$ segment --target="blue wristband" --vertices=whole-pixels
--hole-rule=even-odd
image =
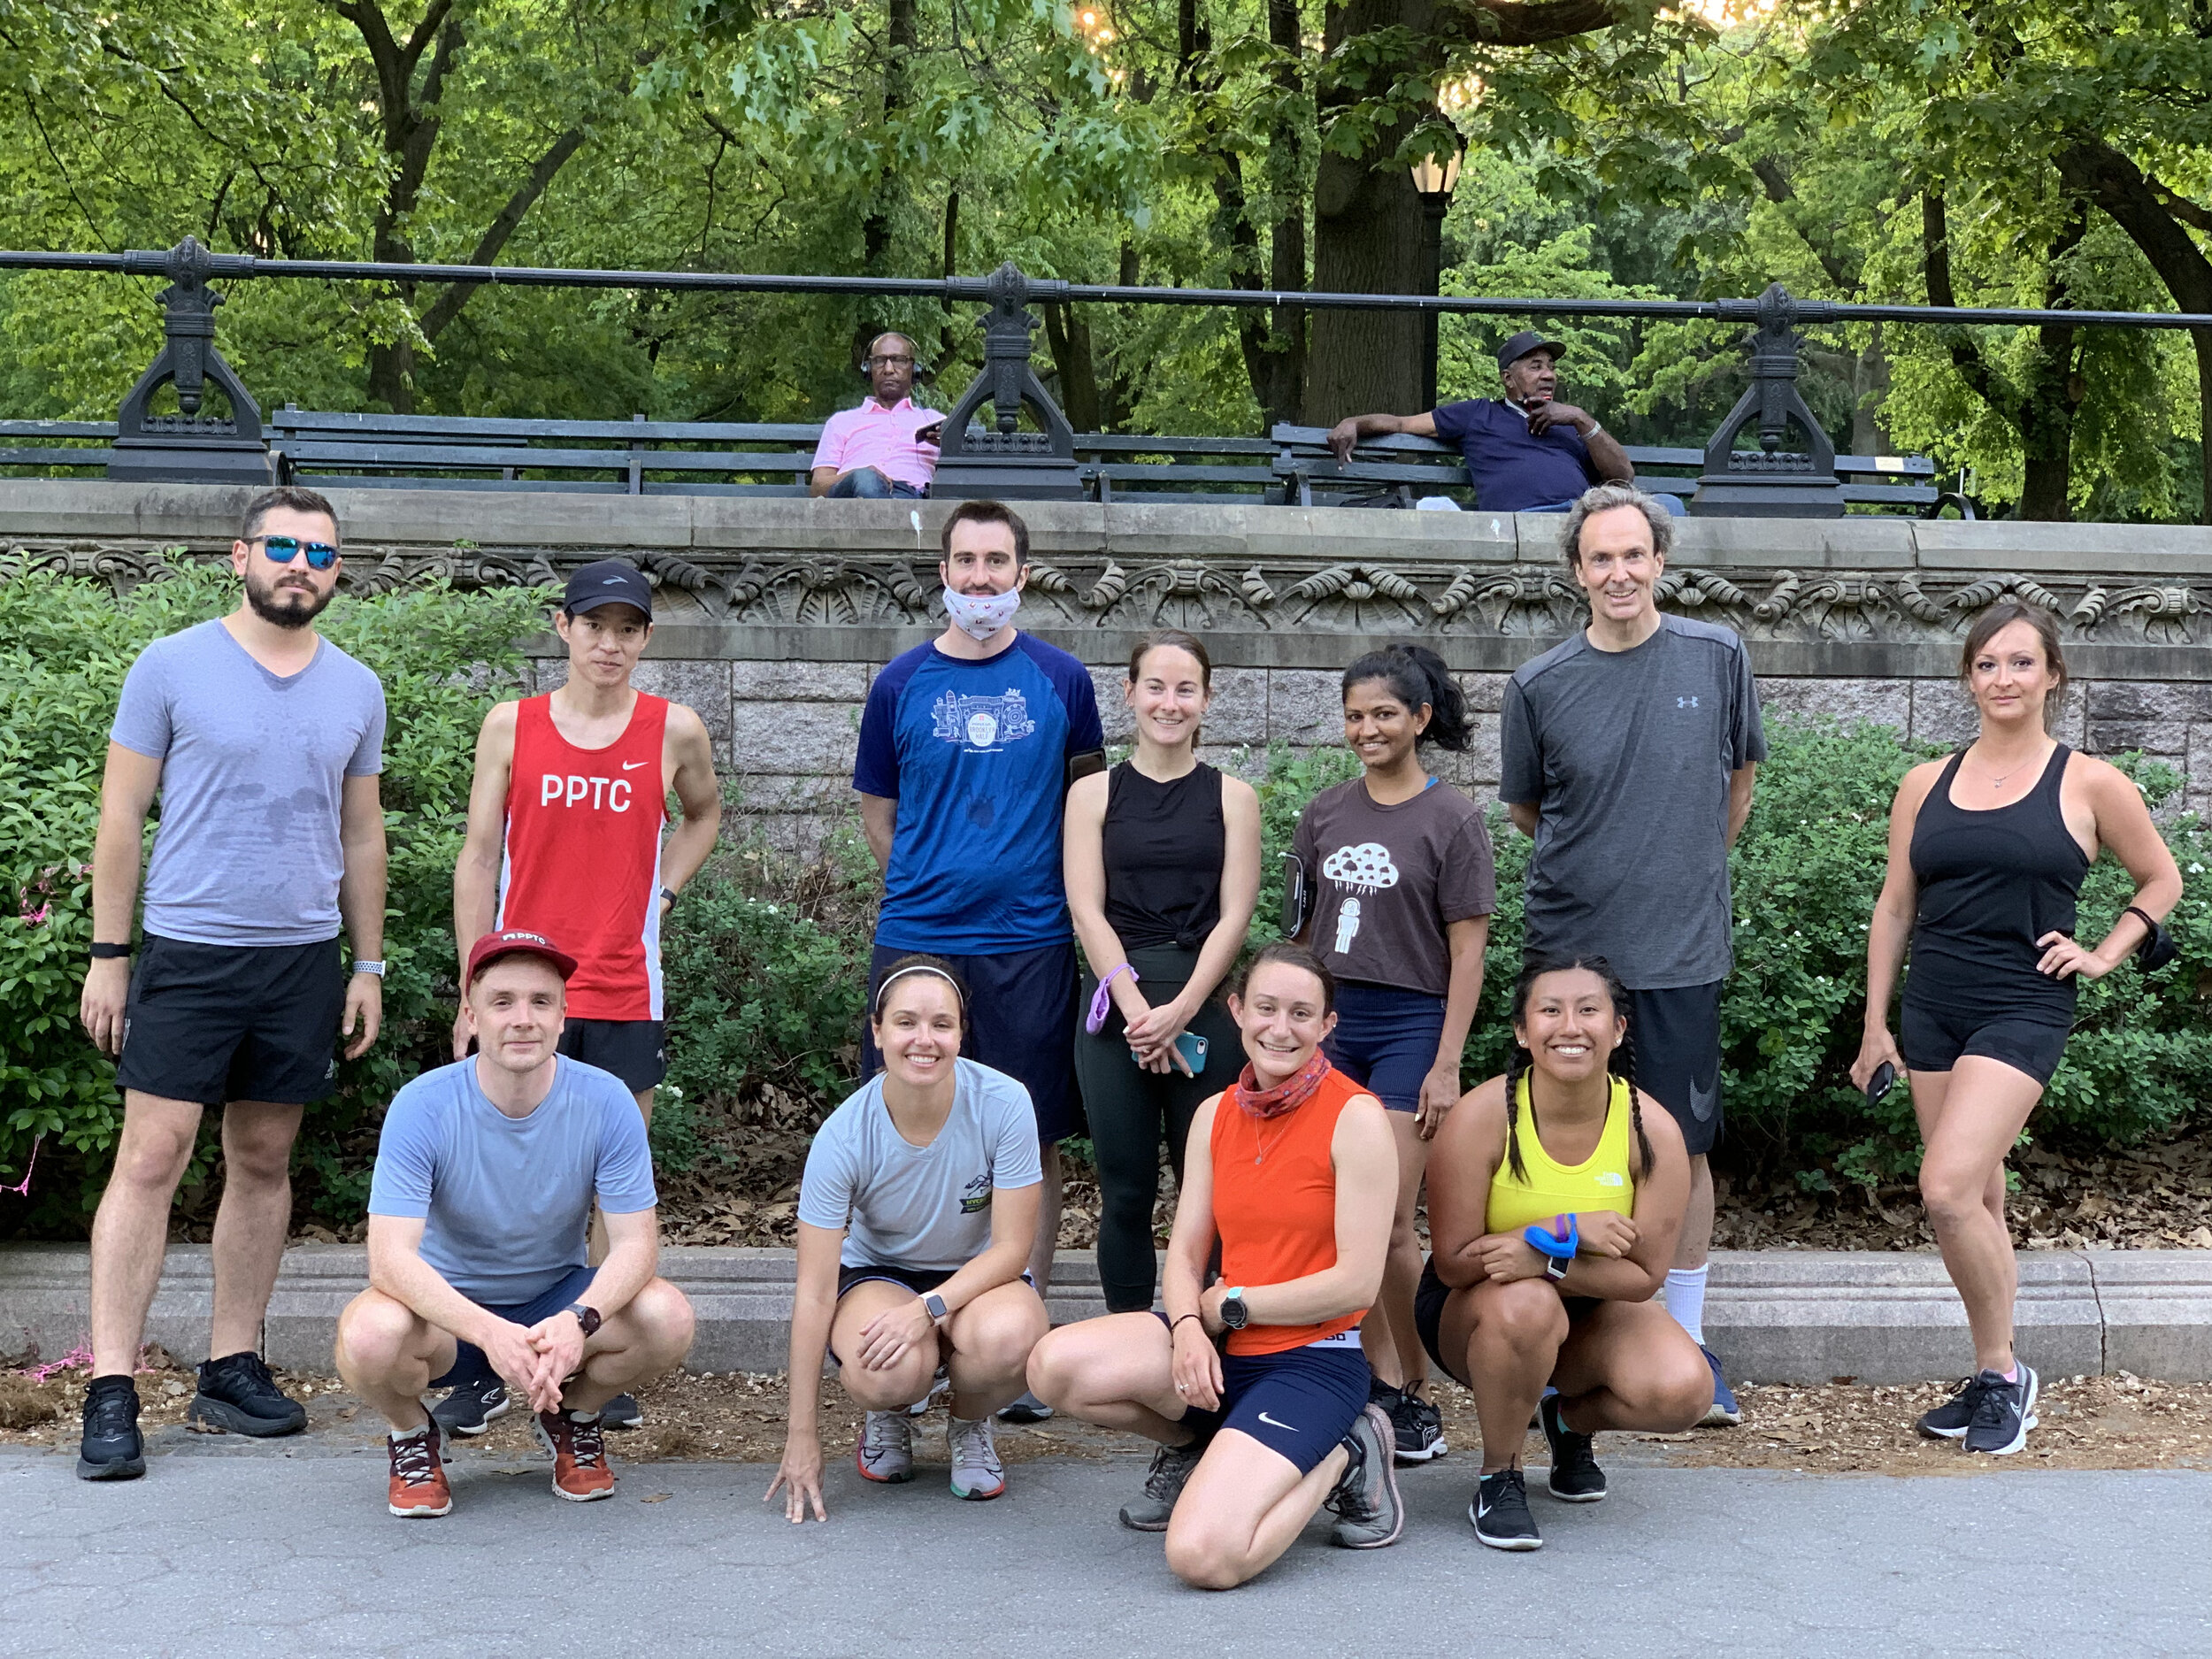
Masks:
[[[1555,1226],[1558,1220],[1565,1220],[1566,1231],[1563,1238],[1551,1228],[1538,1225],[1525,1229],[1524,1238],[1530,1246],[1547,1256],[1559,1260],[1571,1260],[1578,1251],[1578,1224],[1571,1214],[1555,1219]]]

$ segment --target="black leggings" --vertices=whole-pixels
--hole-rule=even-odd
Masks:
[[[1171,1164],[1179,1183],[1185,1146],[1193,1116],[1206,1098],[1233,1084],[1243,1067],[1240,1035],[1221,1003],[1209,1000],[1187,1028],[1209,1041],[1208,1061],[1196,1078],[1146,1071],[1131,1059],[1121,1014],[1115,1008],[1095,1036],[1079,1029],[1075,1040],[1076,1067],[1102,1195],[1096,1257],[1107,1308],[1112,1313],[1148,1310],[1154,1300],[1156,1268],[1153,1228],[1161,1140],[1168,1141]],[[1195,964],[1196,953],[1164,948],[1130,952],[1146,1002],[1156,1007],[1180,994]],[[1087,1010],[1097,981],[1085,972],[1079,1005]]]

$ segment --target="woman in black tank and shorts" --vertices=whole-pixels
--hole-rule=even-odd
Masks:
[[[2055,620],[2042,609],[2008,601],[1986,609],[1966,637],[1960,672],[1981,717],[1977,740],[1947,760],[1927,762],[1907,772],[1892,808],[1887,876],[1870,926],[1867,1023],[1853,1082],[1867,1089],[1885,1070],[1908,1069],[1924,1148],[1919,1187],[1946,1264],[1964,1303],[1976,1349],[1976,1371],[1954,1399],[1919,1419],[1924,1434],[1963,1440],[1969,1451],[2017,1452],[2033,1425],[2038,1378],[2013,1349],[2016,1263],[2004,1217],[2005,1162],[2060,1061],[2072,1023],[2078,979],[2102,977],[2137,949],[2181,896],[2181,878],[2136,786],[2110,764],[2073,752],[2047,733],[2068,680]],[[2094,951],[2075,941],[2076,902],[2088,868],[2108,847],[2137,881],[2136,899]],[[1912,967],[1903,992],[1899,1041],[1892,1041],[1886,1014],[1909,938]]]
[[[1261,853],[1259,804],[1252,787],[1195,759],[1194,746],[1211,694],[1210,661],[1201,641],[1178,630],[1150,634],[1133,653],[1125,697],[1135,721],[1135,749],[1128,761],[1076,782],[1067,798],[1064,846],[1066,895],[1088,968],[1082,985],[1086,1029],[1076,1036],[1076,1061],[1102,1194],[1097,1254],[1106,1306],[1112,1314],[1150,1310],[1156,1283],[1153,1222],[1163,1134],[1179,1184],[1190,1123],[1201,1102],[1235,1082],[1244,1061],[1240,1031],[1216,995],[1241,949],[1258,899]]]

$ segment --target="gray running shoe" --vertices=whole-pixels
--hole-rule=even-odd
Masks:
[[[949,1420],[948,1440],[951,1466],[949,1488],[956,1496],[967,1501],[987,1501],[1001,1495],[1005,1488],[1004,1471],[995,1449],[990,1417],[970,1420],[953,1416]]]
[[[1054,1409],[1025,1391],[996,1413],[999,1420],[1017,1425],[1033,1424],[1048,1419],[1054,1415]]]
[[[864,1479],[880,1483],[902,1483],[913,1479],[910,1421],[905,1411],[868,1411],[856,1450],[856,1463]]]
[[[1203,1455],[1209,1441],[1202,1437],[1181,1447],[1157,1447],[1144,1484],[1143,1496],[1122,1507],[1118,1518],[1124,1526],[1144,1532],[1164,1532],[1184,1486]]]
[[[492,1422],[510,1410],[512,1403],[504,1382],[495,1376],[487,1380],[464,1383],[452,1388],[431,1412],[442,1434],[465,1437],[484,1433]]]
[[[2018,1381],[2008,1382],[1999,1371],[1983,1370],[1974,1380],[1978,1395],[1964,1440],[1966,1451],[2001,1455],[2016,1453],[2024,1446],[2026,1435],[2036,1421],[2034,1409],[2039,1385],[2036,1371],[2024,1362],[2016,1361]]]
[[[1394,1543],[1402,1532],[1405,1519],[1394,1471],[1394,1429],[1387,1412],[1371,1402],[1364,1407],[1343,1440],[1351,1454],[1349,1463],[1325,1505],[1338,1516],[1332,1540],[1342,1548],[1363,1549],[1378,1548]]]

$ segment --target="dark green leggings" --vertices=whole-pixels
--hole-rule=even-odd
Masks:
[[[1142,1070],[1131,1057],[1118,1008],[1095,1036],[1079,1029],[1075,1040],[1076,1069],[1093,1142],[1102,1198],[1096,1257],[1109,1312],[1141,1311],[1151,1308],[1156,1286],[1153,1223],[1161,1141],[1165,1135],[1171,1166],[1179,1183],[1185,1146],[1193,1116],[1205,1099],[1234,1083],[1244,1065],[1240,1033],[1221,1002],[1208,1001],[1187,1028],[1209,1041],[1207,1064],[1194,1079],[1178,1071],[1164,1075]],[[1180,994],[1195,963],[1195,954],[1169,948],[1129,953],[1148,1003],[1157,1006]],[[1096,986],[1095,977],[1085,972],[1079,1005],[1087,1010]]]

